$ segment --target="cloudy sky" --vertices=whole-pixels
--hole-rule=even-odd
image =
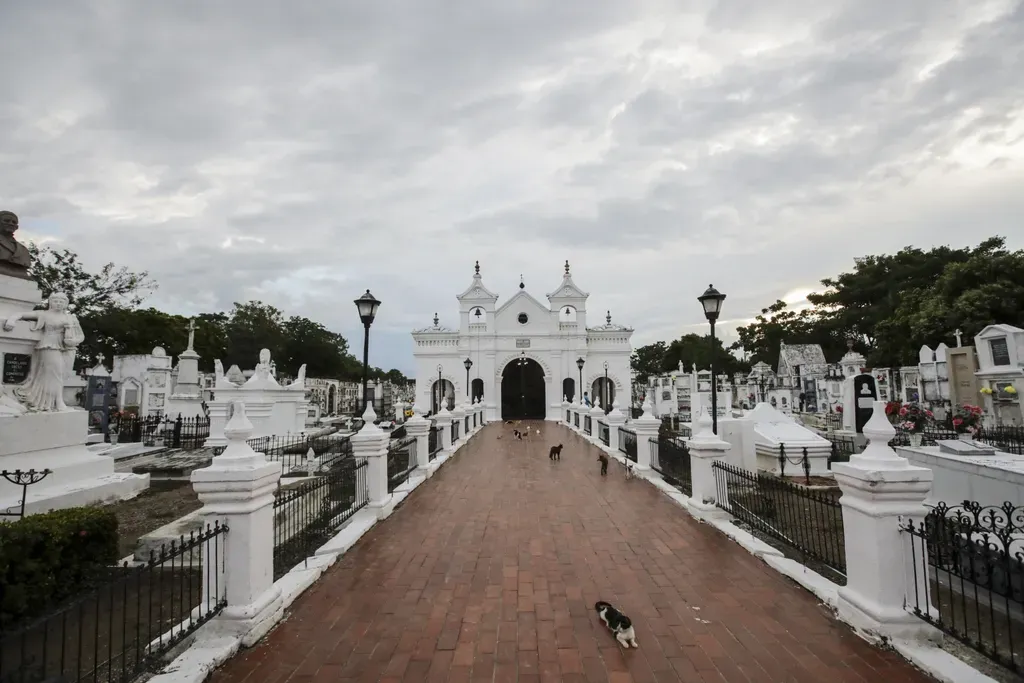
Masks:
[[[637,345],[704,328],[696,298],[710,281],[727,294],[726,328],[780,297],[798,302],[821,278],[851,267],[853,257],[912,245],[967,244],[1000,233],[1018,248],[1024,238],[1024,2],[1017,0],[516,0],[288,0],[175,0],[33,0],[0,4],[0,205],[22,216],[21,240],[45,240],[78,251],[90,265],[110,261],[149,271],[161,285],[151,304],[180,314],[225,309],[234,301],[261,299],[355,337],[361,335],[352,300],[368,287],[384,302],[373,330],[372,363],[412,370],[410,328],[428,325],[435,310],[449,326],[456,321],[454,295],[470,283],[474,259],[480,260],[486,284],[505,298],[516,291],[520,273],[538,299],[556,286],[567,258],[577,283],[591,293],[589,308],[635,328]]]

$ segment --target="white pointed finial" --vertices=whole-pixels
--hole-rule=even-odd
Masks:
[[[710,414],[702,408],[694,426],[692,438],[705,440],[712,439],[717,440],[717,436],[713,433],[713,424]]]
[[[864,461],[883,461],[894,464],[898,463],[904,467],[909,466],[909,461],[899,456],[889,444],[896,434],[896,430],[887,418],[885,412],[886,402],[875,400],[873,404],[873,414],[863,428],[864,436],[868,439],[868,443],[862,452],[851,457],[851,462]]]
[[[230,402],[228,410],[229,412],[229,418],[224,430],[224,434],[229,442],[245,442],[251,435],[253,431],[253,424],[248,420],[244,402],[239,400]]]
[[[653,411],[653,407],[651,401],[651,392],[646,392],[644,400],[641,408],[643,412],[644,416],[650,416]]]

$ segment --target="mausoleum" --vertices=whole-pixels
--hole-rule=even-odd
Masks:
[[[442,398],[448,410],[465,403],[481,401],[485,405],[487,419],[562,419],[562,399],[580,401],[580,383],[591,401],[599,401],[607,410],[618,398],[621,410],[627,410],[631,395],[631,328],[612,323],[610,312],[604,316],[604,324],[588,327],[587,301],[589,296],[573,282],[568,261],[559,285],[547,295],[545,304],[529,293],[521,279],[516,293],[499,306],[499,296],[484,285],[478,262],[470,285],[456,298],[459,304],[458,329],[443,327],[436,313],[433,326],[413,331],[416,372],[416,406],[436,413]]]

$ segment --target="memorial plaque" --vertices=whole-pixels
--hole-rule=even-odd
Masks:
[[[530,339],[516,339],[516,348],[530,348]]]
[[[2,383],[6,385],[11,384],[20,384],[25,381],[28,376],[31,364],[31,355],[27,354],[9,353],[3,354],[2,377]]]
[[[853,385],[855,401],[855,431],[862,434],[864,426],[873,414],[873,405],[878,396],[876,380],[872,375],[864,373],[853,377]]]

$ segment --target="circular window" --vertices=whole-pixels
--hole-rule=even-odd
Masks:
[[[527,324],[529,319],[527,314],[525,313],[520,313],[518,316],[518,322],[523,325]]]

